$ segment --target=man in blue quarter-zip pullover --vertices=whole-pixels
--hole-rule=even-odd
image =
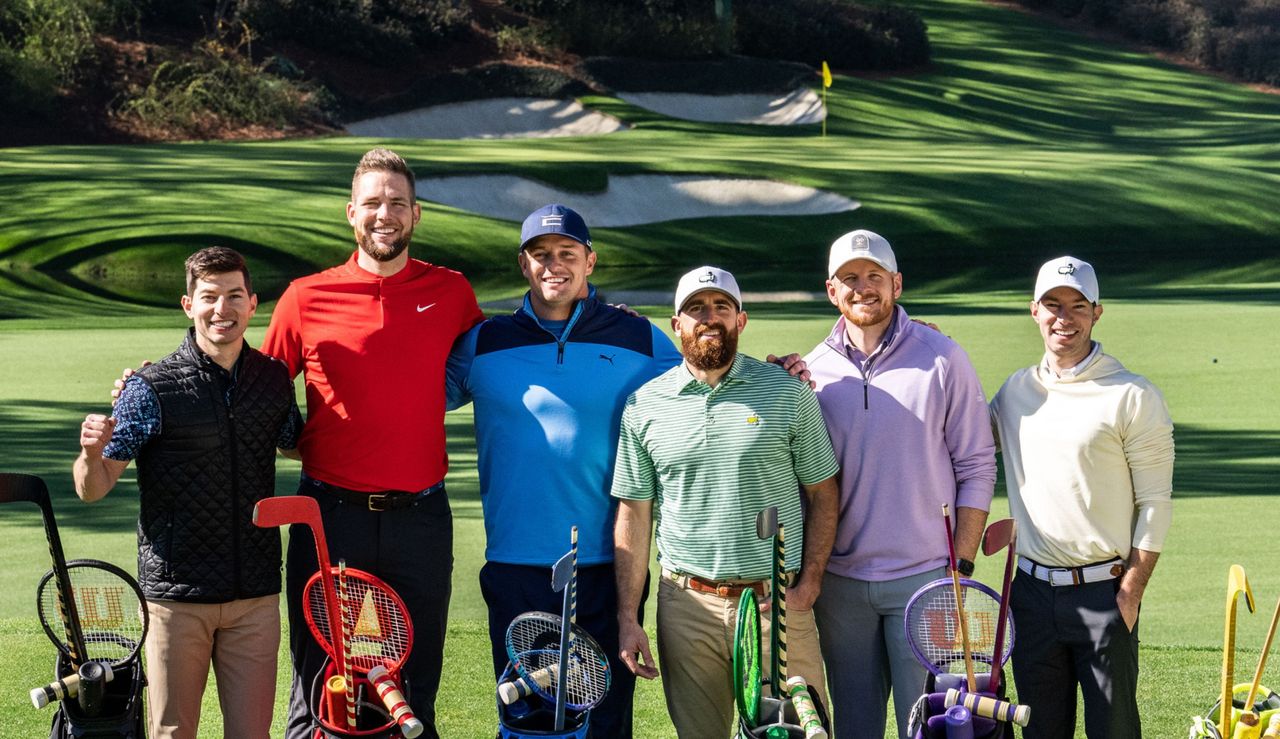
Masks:
[[[609,495],[623,402],[632,391],[682,360],[672,342],[648,320],[599,302],[587,280],[597,262],[587,225],[578,213],[562,205],[548,205],[532,213],[523,223],[518,263],[531,288],[514,314],[490,318],[464,335],[451,353],[446,379],[450,410],[473,400],[481,494],[487,542],[480,583],[487,606],[495,676],[508,662],[503,640],[508,623],[520,613],[535,610],[560,612],[561,596],[551,590],[549,569],[568,548],[571,525],[579,528],[577,619],[610,656],[613,681],[608,697],[592,712],[591,733],[597,737],[630,737],[634,676],[619,660],[612,526],[616,507]]]

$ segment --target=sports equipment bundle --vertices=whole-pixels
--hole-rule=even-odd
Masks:
[[[585,737],[589,728],[591,710],[607,695],[611,682],[610,664],[603,650],[590,634],[576,624],[577,528],[571,528],[571,549],[552,567],[552,590],[564,593],[562,615],[539,612],[524,613],[514,619],[507,629],[505,643],[509,661],[497,687],[500,736],[504,739],[522,739],[526,737]]]
[[[393,589],[370,573],[347,567],[341,559],[336,567],[331,566],[319,508],[315,500],[306,496],[286,496],[262,500],[255,506],[254,523],[264,528],[295,524],[307,525],[315,541],[318,569],[303,588],[302,605],[309,631],[329,657],[311,689],[309,705],[316,724],[315,737],[417,737],[425,728],[409,707],[405,695],[409,686],[400,685],[400,670],[413,648],[412,623],[405,604]]]
[[[1011,518],[991,523],[983,537],[983,552],[990,557],[1003,549],[1008,551],[1001,595],[979,582],[958,576],[948,508],[944,505],[943,512],[952,576],[927,583],[910,598],[904,615],[907,641],[918,661],[929,670],[924,692],[912,709],[907,730],[912,739],[958,739],[1012,737],[1011,722],[1026,726],[1030,709],[1003,701],[1002,669],[1011,654],[1014,635],[1008,605],[1017,530]]]
[[[738,736],[742,739],[781,739],[788,736],[809,739],[826,739],[829,726],[824,708],[801,675],[788,677],[786,653],[786,614],[785,531],[778,519],[778,509],[775,505],[759,512],[756,519],[756,535],[760,539],[773,541],[771,583],[771,637],[770,672],[767,678],[761,674],[760,616],[754,590],[746,588],[739,599],[732,661],[734,693],[738,711]]]
[[[50,735],[52,739],[67,737],[143,737],[142,691],[145,681],[139,654],[148,626],[143,596],[134,578],[113,564],[87,558],[66,562],[47,487],[39,477],[0,472],[0,502],[31,502],[40,508],[53,567],[38,584],[37,607],[42,628],[58,649],[53,682],[31,690],[31,701],[37,709],[56,702]]]

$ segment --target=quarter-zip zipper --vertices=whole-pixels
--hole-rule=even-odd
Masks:
[[[223,394],[223,401],[227,410],[232,485],[231,506],[231,519],[233,539],[233,564],[234,582],[233,586],[236,600],[241,597],[241,560],[239,507],[240,497],[238,467],[237,439],[233,398],[236,388],[234,373],[227,372],[228,387]]]

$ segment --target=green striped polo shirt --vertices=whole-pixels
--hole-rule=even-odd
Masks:
[[[787,570],[799,569],[803,550],[801,484],[815,484],[833,476],[840,470],[815,395],[806,383],[796,380],[780,367],[739,353],[725,376],[715,388],[694,378],[683,363],[643,385],[626,400],[611,495],[620,499],[653,500],[659,561],[666,568],[711,579],[765,579],[772,570],[772,544],[756,537],[755,520],[758,511],[776,504],[786,537]]]

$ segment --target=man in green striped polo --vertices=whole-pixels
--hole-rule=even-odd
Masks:
[[[677,288],[672,326],[681,343],[684,362],[643,385],[628,398],[624,412],[611,495],[620,499],[615,534],[621,660],[637,675],[650,680],[658,675],[645,632],[635,617],[647,574],[650,538],[654,520],[662,575],[658,595],[658,646],[669,713],[680,737],[724,739],[733,727],[734,706],[730,672],[737,602],[744,589],[754,589],[763,605],[772,565],[772,544],[755,536],[755,517],[760,510],[776,505],[787,536],[787,567],[792,583],[787,590],[787,674],[802,675],[825,702],[825,679],[811,607],[818,594],[835,533],[838,466],[814,392],[780,367],[737,353],[738,336],[748,322],[736,281],[730,272],[703,266],[683,276]],[[807,506],[802,505],[800,488],[808,495]]]

